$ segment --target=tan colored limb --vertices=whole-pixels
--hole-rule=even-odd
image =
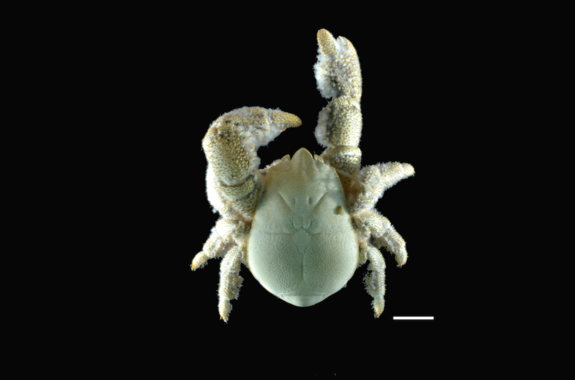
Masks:
[[[382,176],[383,191],[387,190],[401,180],[409,177],[415,174],[413,166],[409,164],[405,163],[394,162],[385,163],[376,165]]]
[[[240,289],[243,279],[239,274],[243,257],[245,254],[245,245],[233,247],[226,255],[222,261],[220,268],[219,301],[218,307],[221,318],[227,323],[232,307],[230,300],[238,298]]]
[[[227,322],[229,313],[232,309],[230,300],[238,297],[240,287],[243,280],[239,275],[241,263],[245,263],[244,259],[246,247],[245,242],[245,238],[249,228],[247,224],[241,220],[229,218],[223,218],[218,221],[213,229],[210,237],[204,246],[202,251],[195,256],[192,263],[192,270],[198,269],[204,266],[210,258],[224,257],[220,265],[219,305],[218,306],[221,317]]]
[[[362,92],[362,80],[358,56],[351,42],[344,37],[340,37],[336,40],[327,30],[323,29],[318,32],[318,61],[314,67],[318,88],[324,98],[334,98],[319,114],[318,125],[315,131],[316,138],[319,144],[327,148],[322,155],[323,159],[339,171],[349,175],[355,174],[361,166],[361,151],[358,147],[362,125],[362,119],[360,103]]]
[[[341,36],[336,40],[330,32],[325,29],[321,29],[317,34],[318,46],[318,61],[314,67],[316,79],[318,83],[318,88],[323,96],[327,99],[345,96],[359,102],[362,95],[362,79],[358,56],[353,44],[346,38]]]
[[[406,262],[407,258],[406,244],[404,240],[397,232],[388,219],[372,211],[363,214],[354,216],[353,219],[354,225],[360,234],[368,238],[373,238],[372,242],[375,247],[380,248],[382,247],[391,253],[394,254],[399,267],[403,266]]]
[[[367,166],[360,170],[357,177],[361,185],[361,190],[357,196],[351,200],[350,212],[356,213],[371,209],[383,195],[384,191],[388,189],[401,180],[409,177],[415,174],[414,167],[406,163],[391,162],[389,163]]]
[[[395,255],[396,261],[399,267],[403,266],[406,263],[408,255],[406,249],[406,245],[405,241],[399,234],[391,224],[384,234],[380,237],[375,239],[374,244],[384,248],[389,252]]]
[[[219,181],[226,186],[241,186],[248,176],[255,173],[259,164],[255,151],[260,146],[265,145],[271,141],[287,128],[301,126],[301,121],[297,116],[278,110],[272,110],[259,107],[244,107],[224,114],[212,123],[202,143],[209,163]]]
[[[208,170],[213,173],[213,178],[208,178],[208,187],[214,187],[217,194],[209,196],[211,202],[217,210],[225,209],[229,215],[230,211],[226,203],[231,203],[231,207],[247,218],[251,218],[255,208],[257,192],[254,176],[259,166],[259,159],[256,154],[257,148],[270,142],[287,128],[301,126],[301,121],[297,116],[277,110],[271,110],[258,107],[244,107],[224,114],[212,123],[202,143],[209,165]]]
[[[380,316],[383,311],[384,307],[385,283],[385,261],[380,251],[374,247],[370,245],[367,251],[367,257],[370,263],[368,267],[368,273],[365,275],[364,280],[367,292],[374,298],[372,305],[376,319]]]
[[[367,259],[367,252],[369,244],[366,239],[362,239],[362,238],[358,236],[359,250],[358,267],[359,267],[366,263]]]
[[[227,218],[221,218],[213,229],[209,238],[204,245],[202,251],[197,254],[194,258],[191,266],[192,270],[200,269],[206,264],[208,260],[223,256],[234,244],[240,244],[248,228],[246,224],[240,220]]]
[[[209,238],[204,245],[202,251],[197,254],[194,258],[191,265],[191,269],[194,270],[199,269],[206,265],[208,260],[220,257],[233,245],[232,241],[222,239],[218,234],[214,228]]]

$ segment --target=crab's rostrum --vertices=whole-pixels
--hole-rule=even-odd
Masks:
[[[385,263],[379,248],[384,248],[395,255],[399,267],[407,261],[405,242],[387,219],[375,210],[374,206],[386,190],[399,181],[414,174],[414,168],[409,164],[393,162],[361,167],[361,151],[358,147],[362,128],[360,101],[362,93],[362,79],[357,53],[350,41],[343,37],[335,39],[326,29],[318,31],[318,61],[314,66],[319,92],[327,99],[334,98],[320,113],[315,134],[317,140],[326,150],[318,157],[301,147],[291,158],[287,155],[264,169],[259,169],[258,147],[266,145],[287,128],[301,126],[301,120],[296,116],[285,112],[257,107],[244,107],[224,114],[212,123],[202,143],[208,162],[206,181],[208,200],[221,215],[203,248],[193,259],[192,270],[200,268],[210,259],[222,257],[219,290],[219,314],[226,323],[232,308],[230,300],[237,298],[243,279],[239,274],[242,262],[266,290],[288,303],[303,307],[317,304],[345,286],[358,267],[369,261],[368,271],[364,279],[367,291],[373,298],[374,316],[379,317],[384,309],[385,279]]]

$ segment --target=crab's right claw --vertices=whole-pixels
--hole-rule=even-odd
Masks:
[[[244,107],[224,114],[212,123],[202,143],[209,163],[219,180],[229,186],[240,185],[250,174],[254,174],[260,164],[256,154],[257,148],[266,145],[287,128],[301,126],[301,120],[295,115],[278,110],[272,110],[259,107]]]
[[[214,207],[225,216],[237,211],[249,220],[255,210],[257,189],[254,175],[258,169],[260,161],[256,154],[257,148],[262,145],[266,145],[287,128],[301,126],[301,120],[295,115],[283,112],[279,109],[273,110],[257,107],[244,107],[224,114],[212,123],[202,142],[208,163],[208,171],[206,179],[208,183],[208,198]]]

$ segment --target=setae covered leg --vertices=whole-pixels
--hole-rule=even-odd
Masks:
[[[209,238],[203,246],[203,250],[194,257],[191,267],[192,270],[200,269],[205,265],[209,259],[221,257],[225,255],[232,246],[242,244],[244,240],[244,237],[248,230],[246,223],[240,220],[228,218],[223,218],[218,221],[213,229]]]
[[[352,219],[355,227],[363,236],[368,238],[371,237],[373,245],[378,248],[384,247],[388,251],[394,254],[399,267],[403,266],[406,262],[407,258],[406,244],[404,240],[397,232],[388,219],[381,215],[380,215],[373,210],[359,215],[355,215]]]
[[[230,300],[238,298],[240,289],[243,279],[239,274],[241,268],[241,264],[245,255],[246,246],[244,244],[233,248],[227,253],[222,261],[220,268],[219,301],[218,307],[221,318],[226,322],[228,321],[229,314],[232,308]]]
[[[250,220],[255,208],[257,192],[255,174],[259,165],[259,159],[256,154],[257,148],[270,142],[287,128],[301,126],[301,121],[297,116],[277,110],[273,110],[257,107],[244,107],[224,114],[212,123],[204,138],[202,143],[208,162],[208,172],[207,177],[208,197],[214,208],[224,215],[233,215]]]
[[[356,174],[361,165],[361,151],[358,147],[362,126],[362,117],[360,103],[362,92],[362,78],[357,53],[350,41],[343,37],[335,39],[327,30],[323,29],[318,32],[318,61],[314,67],[318,88],[323,97],[327,99],[334,98],[319,114],[318,125],[315,131],[315,135],[319,144],[327,148],[322,155],[323,159],[338,171],[338,174],[344,174],[342,181],[345,190],[350,181],[347,176]]]
[[[202,251],[194,257],[191,267],[193,271],[204,266],[210,258],[224,257],[220,267],[219,304],[218,308],[222,319],[227,322],[231,307],[230,300],[238,297],[239,293],[239,289],[243,280],[239,275],[240,267],[245,258],[246,242],[245,238],[249,228],[246,223],[240,220],[228,218],[223,218],[218,221]]]
[[[364,280],[367,292],[374,298],[372,305],[376,319],[380,316],[383,311],[384,307],[385,283],[385,261],[380,251],[376,248],[370,245],[368,247],[366,256],[370,263],[368,267],[368,273],[365,275]]]
[[[415,174],[414,168],[410,164],[394,162],[367,166],[360,170],[357,177],[360,183],[360,190],[358,194],[352,196],[349,200],[350,213],[359,213],[373,208],[377,202],[383,195],[385,191],[401,180],[409,177]]]

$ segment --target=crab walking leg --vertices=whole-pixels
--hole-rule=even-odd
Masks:
[[[240,289],[243,279],[239,274],[241,268],[242,258],[245,253],[245,244],[239,247],[237,246],[231,249],[226,255],[222,261],[220,268],[219,301],[218,307],[221,318],[226,322],[228,321],[229,314],[232,308],[230,300],[238,298]]]
[[[401,180],[409,177],[415,174],[413,166],[406,163],[392,162],[375,165],[381,173],[382,177],[382,181],[383,191],[387,190]]]
[[[354,213],[373,208],[376,203],[382,196],[385,191],[401,180],[409,177],[415,174],[414,167],[406,163],[391,162],[382,164],[367,166],[361,169],[358,174],[358,179],[362,185],[361,191],[350,208],[350,212]]]
[[[359,247],[359,251],[358,268],[367,262],[367,252],[369,244],[366,239],[362,238],[360,234],[359,233],[357,237],[358,239]]]
[[[370,245],[367,250],[367,257],[370,263],[368,267],[368,272],[365,276],[364,281],[367,291],[374,299],[372,304],[376,319],[380,316],[383,311],[384,307],[385,281],[385,261],[380,251],[376,248]]]
[[[217,233],[214,228],[209,238],[204,245],[202,251],[197,254],[194,258],[191,265],[191,269],[194,271],[201,268],[206,264],[209,259],[213,259],[221,256],[231,247],[233,243],[231,241],[227,241],[221,238]]]
[[[319,48],[318,60],[314,67],[318,88],[322,96],[327,99],[334,98],[319,114],[318,125],[315,131],[315,135],[319,144],[327,148],[322,157],[340,172],[351,175],[355,174],[361,166],[361,151],[358,147],[362,126],[362,117],[360,103],[362,92],[362,79],[358,57],[355,49],[349,40],[341,36],[336,40],[327,30],[321,29],[317,35]]]
[[[200,269],[206,264],[209,259],[220,257],[226,253],[230,249],[233,244],[240,244],[242,238],[248,230],[247,226],[243,221],[229,218],[222,218],[217,222],[215,227],[212,230],[210,237],[204,245],[203,250],[195,256],[191,266],[192,270]]]
[[[256,154],[257,148],[266,145],[287,128],[301,126],[301,120],[295,115],[283,112],[279,109],[273,110],[257,107],[244,107],[224,114],[212,123],[204,138],[202,143],[208,162],[208,170],[214,172],[216,179],[216,193],[232,204],[232,208],[238,211],[246,218],[251,218],[256,205],[256,181],[254,176],[259,166],[259,159]],[[216,199],[217,195],[211,198]]]
[[[407,258],[406,244],[403,238],[400,236],[387,218],[372,211],[367,213],[362,219],[363,222],[374,239],[374,245],[377,247],[383,247],[389,252],[394,254],[399,267],[403,266],[406,262]]]

